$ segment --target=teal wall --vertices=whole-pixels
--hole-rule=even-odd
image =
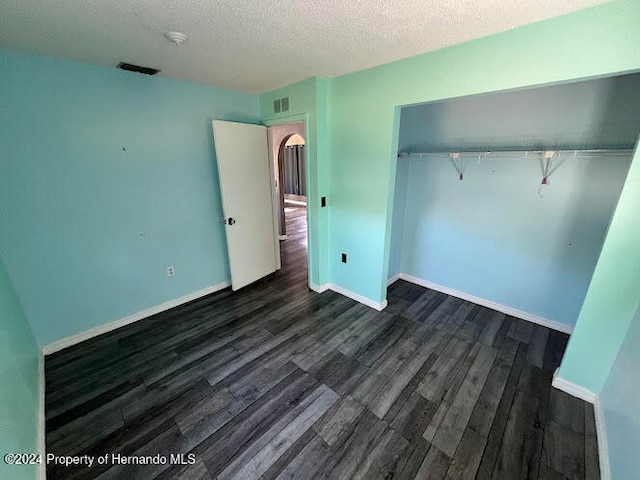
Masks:
[[[564,379],[587,388],[596,394],[600,393],[617,355],[625,335],[640,304],[640,214],[640,150],[636,147],[636,152],[612,220],[573,334],[569,342],[560,370],[559,375]]]
[[[403,205],[394,206],[394,217],[404,217],[404,230],[393,230],[391,259],[401,256],[400,271],[424,280],[562,323],[570,327],[574,325],[581,307],[614,209],[627,173],[631,157],[567,158],[549,178],[549,184],[540,189],[541,173],[538,159],[518,157],[467,159],[463,182],[459,181],[457,171],[446,157],[426,156],[422,159],[398,159],[398,172],[408,167],[407,183],[395,186],[406,192],[404,212],[397,212]]]
[[[395,180],[396,126],[398,122],[397,106],[509,89],[516,89],[542,84],[561,83],[576,79],[626,72],[640,68],[640,28],[635,20],[640,16],[640,3],[628,0],[614,2],[590,9],[441,50],[333,79],[329,86],[329,130],[328,134],[331,181],[328,255],[331,282],[377,302],[385,299],[390,238],[391,212]],[[340,263],[340,252],[349,253],[349,264]]]
[[[260,96],[260,109],[262,121],[267,125],[273,125],[303,120],[306,127],[305,147],[307,166],[308,228],[309,282],[318,286],[325,284],[328,278],[327,259],[328,217],[327,208],[320,208],[320,197],[327,194],[328,178],[326,144],[322,141],[327,135],[327,79],[312,78],[307,80],[265,93]],[[275,114],[273,110],[273,100],[288,96],[290,100],[289,110],[284,113]]]
[[[3,262],[0,257],[0,456],[9,453],[37,453],[37,423],[39,407],[38,402],[38,372],[39,350]],[[23,479],[32,479],[36,477],[36,468],[32,466],[9,466],[0,460],[0,478]]]
[[[605,414],[606,429],[612,475],[613,479],[626,479],[637,478],[640,467],[640,459],[637,452],[640,439],[640,384],[637,380],[640,361],[640,309],[638,309],[626,335],[601,394],[600,400]]]
[[[259,97],[207,86],[0,50],[1,79],[0,97],[0,251],[40,346],[230,279],[211,126],[212,118],[259,123]],[[166,266],[175,265],[176,276],[167,278]]]

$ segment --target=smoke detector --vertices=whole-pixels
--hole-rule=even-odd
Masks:
[[[172,42],[177,46],[181,44],[187,40],[187,35],[183,33],[174,31],[171,31],[164,34],[165,38]]]

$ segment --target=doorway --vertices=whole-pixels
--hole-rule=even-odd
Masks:
[[[295,276],[296,281],[306,285],[308,276],[308,260],[307,169],[305,130],[304,121],[273,126],[269,128],[269,134],[273,151],[276,192],[281,259],[283,272],[290,276]]]

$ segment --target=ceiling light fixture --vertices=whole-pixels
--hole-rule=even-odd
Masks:
[[[183,33],[174,31],[171,31],[164,34],[165,38],[166,38],[172,42],[177,46],[181,44],[187,40],[187,35]]]

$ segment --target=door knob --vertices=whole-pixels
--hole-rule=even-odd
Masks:
[[[228,225],[230,225],[230,226],[235,224],[236,222],[234,218],[230,217],[229,217],[227,221]]]

